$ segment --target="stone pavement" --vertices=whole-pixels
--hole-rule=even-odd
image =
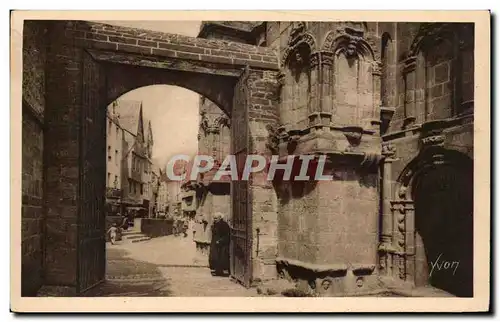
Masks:
[[[148,241],[133,244],[123,243],[113,246],[118,248],[123,249],[129,252],[131,257],[135,259],[163,266],[192,267],[208,267],[207,259],[203,260],[197,256],[195,244],[192,239],[192,235],[188,235],[188,237],[176,236],[171,235],[162,237],[154,238]]]
[[[189,237],[166,236],[139,243],[119,243],[115,245],[107,244],[107,257],[106,282],[90,290],[85,296],[168,296],[258,296],[256,289],[247,289],[240,285],[231,281],[229,277],[212,276],[208,267],[197,259],[195,245]]]

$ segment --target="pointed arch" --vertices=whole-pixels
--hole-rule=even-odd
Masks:
[[[343,52],[352,51],[352,54],[356,54],[359,58],[360,53],[364,58],[368,58],[370,60],[376,60],[376,54],[371,45],[363,38],[361,33],[350,33],[344,32],[340,33],[337,31],[329,31],[323,40],[322,50],[332,52],[336,54]],[[347,53],[351,56],[351,53]]]
[[[395,198],[401,200],[413,200],[414,187],[418,180],[418,177],[428,169],[443,165],[451,165],[459,169],[473,169],[473,160],[469,157],[461,152],[444,148],[439,146],[434,146],[423,150],[411,161],[407,165],[400,174],[396,181],[396,193]]]
[[[314,52],[317,48],[315,36],[307,32],[298,37],[298,39],[295,44],[286,48],[283,53],[281,63],[281,67],[286,66],[289,62],[289,60],[293,58],[293,54],[302,48],[307,47],[310,53]]]

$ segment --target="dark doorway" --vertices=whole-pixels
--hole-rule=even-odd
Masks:
[[[437,165],[430,168],[418,177],[414,187],[415,209],[415,226],[417,235],[416,256],[416,282],[421,281],[460,297],[473,297],[473,167],[460,167],[448,165]]]

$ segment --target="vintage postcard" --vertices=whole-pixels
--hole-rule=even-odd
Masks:
[[[13,11],[11,16],[12,148],[11,270],[12,310],[18,312],[385,312],[488,311],[490,301],[490,13],[486,11],[195,12]]]

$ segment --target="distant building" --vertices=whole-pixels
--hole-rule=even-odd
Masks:
[[[107,123],[106,121],[107,133],[106,137],[107,145],[106,157],[107,161],[106,166],[107,171],[106,186],[106,195],[107,213],[110,215],[115,215],[121,212],[122,190],[122,159],[124,143],[124,131],[120,125],[119,119],[119,115],[117,112],[117,103],[116,101],[108,108],[107,115]]]
[[[149,216],[151,211],[150,204],[152,190],[151,185],[152,154],[153,142],[151,123],[147,123],[147,131],[145,131],[145,120],[143,114],[143,109],[142,102],[132,101],[119,101],[114,104],[115,110],[119,115],[119,123],[123,130],[123,148],[121,156],[122,160],[121,167],[122,207],[122,211],[136,215],[143,216]]]
[[[228,116],[214,103],[204,97],[200,97],[200,121],[198,139],[198,153],[201,155],[207,155],[213,157],[215,165],[213,170],[198,176],[195,180],[186,179],[183,183],[183,209],[184,213],[195,218],[195,232],[194,240],[200,254],[206,254],[211,241],[211,227],[214,215],[219,212],[224,214],[228,219],[230,216],[230,181],[225,178],[221,178],[221,180],[213,180],[215,173],[226,157],[230,152],[230,122]]]

